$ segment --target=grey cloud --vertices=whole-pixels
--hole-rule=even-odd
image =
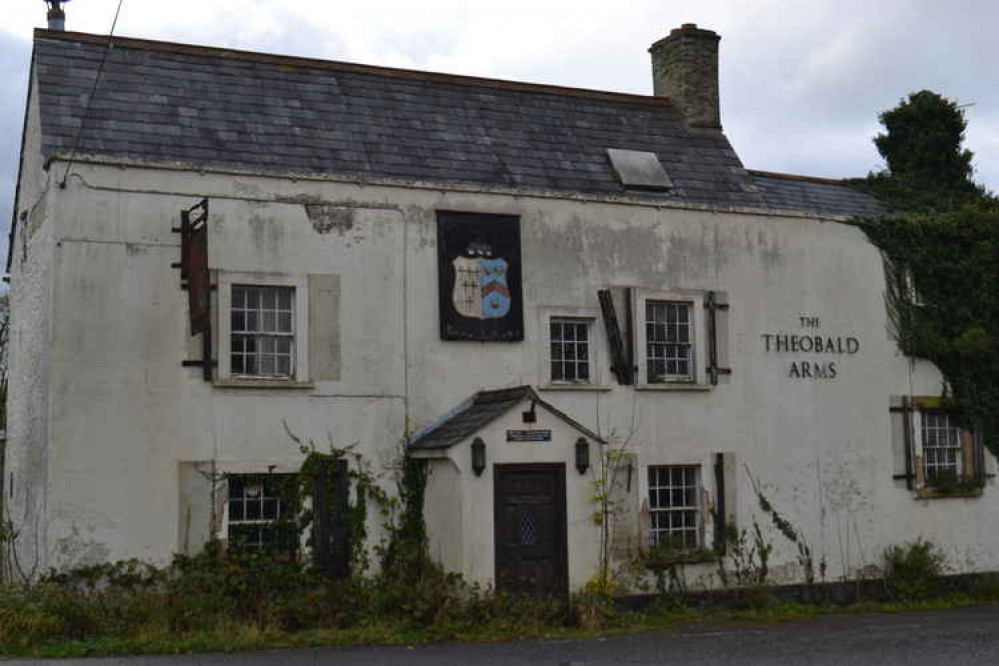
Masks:
[[[843,3],[837,11],[809,5],[813,18],[800,20],[786,33],[783,26],[757,26],[750,37],[740,32],[727,45],[723,35],[723,121],[746,162],[755,167],[834,176],[860,175],[880,165],[880,159],[869,141],[878,129],[877,114],[896,105],[907,94],[927,87],[960,103],[975,102],[968,110],[970,148],[977,151],[975,128],[999,127],[999,92],[988,54],[995,51],[990,27],[999,23],[999,6],[986,2],[940,3],[918,2]],[[977,150],[978,178],[994,189],[999,188],[999,155]]]

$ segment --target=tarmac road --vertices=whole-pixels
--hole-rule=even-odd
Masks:
[[[91,666],[233,666],[245,664],[252,666],[375,665],[404,664],[408,666],[499,665],[561,666],[711,664],[882,666],[890,664],[957,666],[963,664],[986,666],[999,663],[999,607],[981,607],[956,610],[832,616],[765,626],[711,624],[680,631],[573,641],[532,641],[512,643],[333,649],[101,659],[69,660],[58,663]],[[54,662],[37,660],[14,660],[2,662],[6,666]]]

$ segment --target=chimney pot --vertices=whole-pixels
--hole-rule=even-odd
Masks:
[[[48,6],[47,17],[48,29],[54,31],[65,31],[65,13],[62,8],[62,4],[70,0],[44,0]]]
[[[718,45],[720,38],[715,31],[700,29],[693,23],[686,23],[670,32],[668,36],[654,43],[649,50],[652,59],[654,90],[655,95],[671,98],[681,112],[686,123],[690,127],[721,129],[720,116],[718,70]]]

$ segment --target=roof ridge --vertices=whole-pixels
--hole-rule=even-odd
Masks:
[[[844,186],[848,184],[846,179],[841,178],[837,179],[779,172],[765,171],[761,170],[745,169],[750,175],[791,181],[806,182]]]
[[[207,57],[224,58],[269,64],[303,67],[426,81],[546,94],[602,100],[606,101],[634,103],[662,107],[673,107],[673,101],[666,97],[653,96],[490,78],[411,69],[387,67],[339,61],[250,51],[163,41],[115,36],[111,40],[115,47]],[[108,44],[109,36],[83,32],[53,31],[36,27],[34,31],[34,40],[44,39],[93,44],[103,46]]]

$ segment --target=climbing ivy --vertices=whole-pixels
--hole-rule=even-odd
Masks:
[[[964,424],[982,433],[988,449],[999,456],[999,199],[970,181],[970,153],[960,148],[964,125],[963,115],[954,103],[923,90],[879,117],[889,131],[874,141],[891,169],[852,182],[855,187],[878,198],[893,210],[893,214],[853,221],[884,254],[887,280],[886,299],[890,321],[900,349],[907,355],[931,361],[944,376],[943,398]],[[913,163],[914,157],[901,155],[908,148],[923,162]],[[934,165],[940,168],[941,177],[933,182]],[[946,133],[950,139],[939,140]]]
[[[912,214],[859,220],[857,224],[885,255],[887,280],[886,299],[891,324],[901,350],[909,356],[930,360],[945,377],[944,397],[961,420],[986,435],[986,445],[999,456],[999,440],[996,428],[999,411],[999,203],[983,199],[954,211]]]
[[[424,570],[427,564],[427,538],[424,509],[428,470],[426,461],[407,457],[402,459],[398,487],[399,510],[397,519],[385,522],[389,537],[382,559],[382,569],[387,575],[400,576],[413,575]]]

